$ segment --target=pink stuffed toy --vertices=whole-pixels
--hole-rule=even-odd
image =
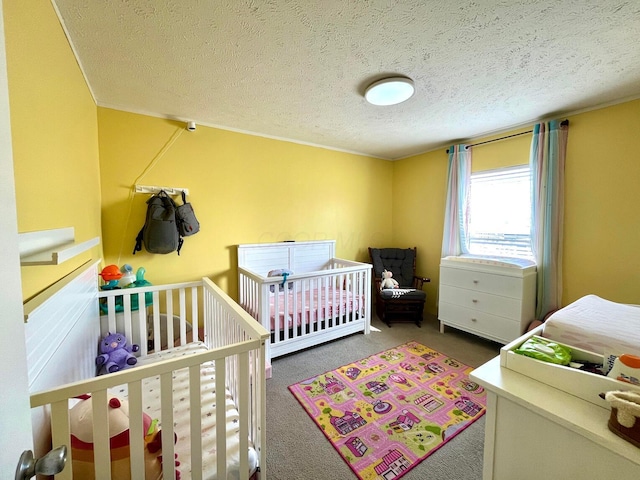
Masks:
[[[78,397],[81,401],[69,410],[69,424],[71,436],[71,446],[73,462],[73,477],[85,480],[93,480],[95,467],[94,462],[93,422],[92,399],[88,394]],[[109,435],[109,445],[111,453],[111,478],[130,480],[131,474],[130,443],[136,439],[130,440],[129,421],[129,405],[127,399],[114,396],[110,396],[108,403]],[[161,433],[157,420],[153,420],[146,413],[142,412],[144,443],[144,451],[145,479],[150,480],[159,480],[163,478],[162,467]],[[181,472],[176,468],[176,479],[180,480]],[[180,465],[176,453],[175,468]]]
[[[102,373],[112,373],[137,364],[137,358],[131,353],[139,351],[139,347],[137,344],[129,345],[125,335],[118,333],[109,333],[100,343],[100,354],[96,359],[96,365],[101,368]]]

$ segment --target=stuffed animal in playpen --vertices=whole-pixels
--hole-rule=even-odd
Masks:
[[[129,344],[124,334],[117,333],[110,333],[101,340],[99,349],[100,353],[96,358],[96,364],[100,369],[100,373],[113,373],[133,365],[137,364],[137,358],[132,354],[140,349],[138,344]]]
[[[381,281],[380,290],[398,288],[400,284],[396,280],[392,278],[393,275],[391,271],[385,270],[381,274]]]
[[[88,395],[84,395],[78,398],[82,400],[69,410],[69,420],[71,436],[71,446],[73,473],[74,478],[90,480],[95,479],[94,470],[92,398]],[[113,395],[109,400],[108,405],[109,430],[111,462],[111,479],[131,480],[129,416],[129,406],[127,400]],[[145,480],[158,480],[163,478],[162,465],[161,434],[156,422],[146,414],[142,412],[144,439],[144,452]],[[180,480],[180,472],[176,469],[176,479]],[[179,467],[177,459],[174,466]]]

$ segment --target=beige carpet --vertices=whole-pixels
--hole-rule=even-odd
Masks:
[[[288,390],[288,386],[296,382],[403,343],[414,340],[468,365],[476,367],[496,356],[501,345],[448,328],[444,334],[440,334],[437,319],[427,317],[420,329],[414,324],[392,324],[391,329],[375,318],[371,325],[379,330],[367,335],[358,334],[274,360],[272,378],[267,381],[267,477],[271,480],[348,480],[357,478],[335,451],[331,445]],[[409,473],[402,480],[480,480],[482,476],[482,464],[484,429],[484,417],[471,426]]]

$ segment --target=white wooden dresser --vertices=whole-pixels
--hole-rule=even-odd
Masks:
[[[611,432],[607,426],[610,410],[596,405],[568,392],[553,387],[500,365],[500,356],[471,371],[470,378],[482,385],[487,390],[487,411],[486,415],[483,472],[483,480],[538,480],[542,479],[589,480],[638,480],[640,476],[640,449]]]
[[[517,338],[523,333],[535,314],[536,282],[536,267],[534,262],[521,259],[500,259],[471,256],[441,258],[438,313],[441,334],[446,325],[505,344]]]

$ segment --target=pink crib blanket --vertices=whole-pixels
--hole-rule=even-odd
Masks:
[[[355,313],[363,309],[364,295],[358,295],[340,288],[315,288],[295,293],[291,291],[281,291],[276,294],[270,294],[270,325],[273,332],[276,328],[276,309],[278,313],[278,329],[282,330],[286,328],[298,327],[304,324],[311,324],[337,316]]]

